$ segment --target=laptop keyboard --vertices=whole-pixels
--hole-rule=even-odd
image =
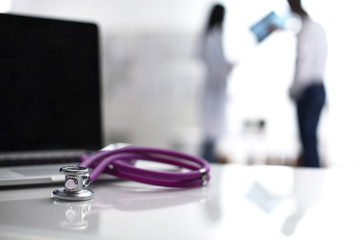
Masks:
[[[12,153],[0,154],[0,166],[14,166],[35,165],[49,164],[70,163],[74,163],[79,162],[80,157],[85,154],[83,151],[75,151],[73,152],[48,152],[26,153],[16,153],[18,154]]]

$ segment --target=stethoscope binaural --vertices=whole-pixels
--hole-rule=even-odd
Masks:
[[[94,193],[90,190],[86,188],[93,182],[103,173],[107,173],[117,177],[142,183],[160,186],[185,188],[190,187],[198,187],[206,185],[210,179],[209,175],[210,167],[207,161],[197,157],[177,151],[146,147],[127,146],[123,148],[107,151],[101,151],[93,155],[86,155],[82,157],[78,166],[72,166],[62,167],[59,171],[65,175],[65,182],[64,187],[53,191],[53,197],[58,200],[77,201],[83,201],[93,199]],[[188,170],[186,171],[166,172],[140,168],[134,166],[136,160],[141,160],[150,161],[173,165]]]

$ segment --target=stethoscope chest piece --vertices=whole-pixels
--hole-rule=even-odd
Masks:
[[[57,189],[53,191],[53,197],[58,200],[75,201],[84,201],[93,199],[94,193],[90,190],[85,188],[90,184],[89,171],[86,167],[72,166],[68,166],[60,168],[60,173],[65,174],[65,185],[63,188]]]

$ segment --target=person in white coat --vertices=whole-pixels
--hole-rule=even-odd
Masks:
[[[206,67],[206,75],[203,87],[202,98],[201,120],[204,133],[202,147],[202,157],[210,162],[217,162],[215,151],[216,146],[216,142],[225,131],[226,103],[226,94],[227,78],[233,66],[225,57],[223,46],[223,25],[225,14],[225,7],[219,4],[215,4],[211,10],[206,29],[202,37],[201,54],[202,59]]]

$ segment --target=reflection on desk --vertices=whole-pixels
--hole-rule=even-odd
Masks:
[[[0,239],[204,239],[324,239],[328,238],[359,239],[360,233],[357,226],[360,216],[360,192],[356,186],[360,179],[359,169],[314,169],[266,166],[254,166],[246,167],[234,164],[212,165],[210,183],[207,187],[188,189],[177,189],[151,186],[134,182],[118,181],[106,181],[96,183],[90,186],[96,195],[94,201],[72,202],[55,201],[50,197],[52,190],[58,186],[52,186],[10,189],[0,189]]]

